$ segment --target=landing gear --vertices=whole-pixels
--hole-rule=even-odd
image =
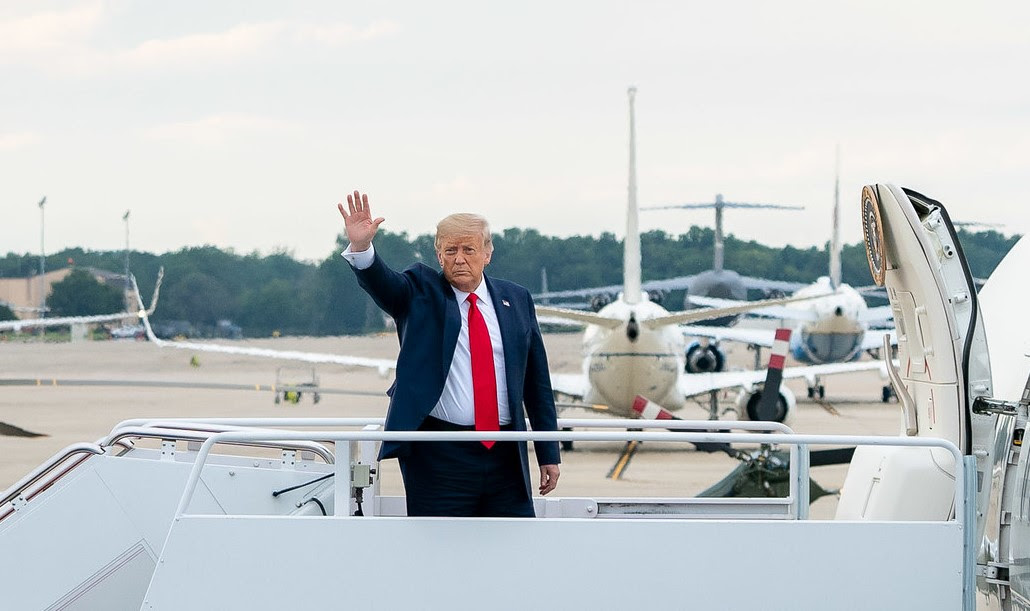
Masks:
[[[888,384],[883,386],[882,389],[881,401],[884,403],[889,403],[892,397],[896,396],[895,395],[892,385]]]
[[[820,384],[815,386],[809,386],[807,390],[807,394],[808,398],[812,399],[816,398],[823,399],[825,396],[825,387]]]
[[[574,451],[573,441],[569,440],[562,440],[560,443],[562,451],[569,452]],[[563,427],[561,431],[572,431],[572,427]]]

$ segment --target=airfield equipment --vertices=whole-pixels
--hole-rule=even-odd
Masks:
[[[274,403],[279,404],[283,402],[298,404],[305,392],[311,392],[313,403],[318,404],[321,397],[319,391],[319,379],[315,368],[300,368],[279,366],[276,371]]]

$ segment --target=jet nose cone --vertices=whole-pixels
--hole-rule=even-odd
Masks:
[[[626,331],[627,337],[631,342],[635,342],[638,337],[640,332],[639,325],[635,318],[636,317],[632,313],[627,324]]]

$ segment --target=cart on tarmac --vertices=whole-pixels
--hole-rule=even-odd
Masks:
[[[315,368],[277,367],[276,374],[274,400],[275,404],[286,403],[298,404],[306,391],[311,393],[313,403],[317,404],[320,400],[319,381]]]

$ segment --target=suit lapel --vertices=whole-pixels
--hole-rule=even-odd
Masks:
[[[453,291],[450,285],[440,272],[440,280],[444,294],[444,318],[442,352],[442,374],[444,378],[448,375],[461,327],[461,316],[458,304]]]

